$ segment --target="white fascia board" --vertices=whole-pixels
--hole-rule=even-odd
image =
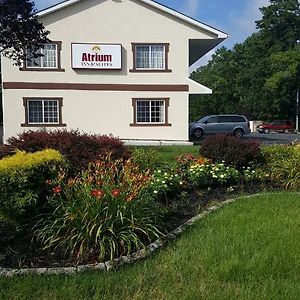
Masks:
[[[212,94],[212,90],[209,88],[189,78],[188,77],[189,93],[190,94]]]
[[[37,12],[37,16],[40,17],[42,17],[49,14],[59,10],[61,9],[77,3],[83,1],[81,0],[68,0],[54,5],[42,10],[42,11]]]
[[[224,39],[229,38],[227,34],[214,28],[196,20],[181,13],[157,2],[152,0],[138,0],[148,5],[156,8],[186,22],[195,26],[203,30],[205,30],[212,33],[216,35],[218,39]],[[41,17],[54,12],[63,8],[74,4],[82,1],[84,0],[68,0],[63,2],[62,2],[41,11],[37,13],[37,16]]]
[[[229,38],[227,34],[216,29],[203,23],[198,21],[179,12],[161,4],[155,1],[151,0],[139,0],[151,6],[158,8],[158,9],[163,11],[174,16],[179,19],[183,20],[199,28],[207,31],[217,35],[219,39],[224,39]]]

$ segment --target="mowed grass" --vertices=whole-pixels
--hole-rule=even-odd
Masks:
[[[129,299],[275,299],[300,299],[300,195],[296,193],[283,192],[272,194],[265,194],[248,198],[242,198],[199,221],[176,241],[171,243],[156,254],[145,260],[119,270],[106,273],[88,273],[69,276],[27,276],[8,278],[0,278],[0,291],[1,299]]]
[[[161,166],[166,166],[171,165],[175,162],[177,157],[182,154],[188,153],[191,154],[196,157],[200,157],[199,152],[200,147],[198,146],[137,146],[135,147],[130,147],[133,149],[138,148],[136,149],[141,148],[145,150],[146,151],[152,151],[150,150],[157,152],[158,156],[159,164]]]

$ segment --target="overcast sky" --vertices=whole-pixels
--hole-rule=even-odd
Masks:
[[[184,13],[198,20],[214,27],[229,34],[229,38],[221,44],[230,49],[236,42],[241,42],[255,31],[255,21],[261,18],[261,14],[258,8],[269,5],[269,0],[158,0],[155,1]],[[63,1],[60,0],[35,0],[36,9],[39,10]],[[202,60],[206,61],[210,54]]]

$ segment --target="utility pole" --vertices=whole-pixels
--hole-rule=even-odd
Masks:
[[[296,104],[296,132],[299,132],[299,88],[297,88]]]
[[[299,130],[299,84],[297,81],[297,85],[296,100],[296,125],[295,123],[296,127],[296,131],[298,134]],[[300,44],[300,40],[297,40],[296,42],[296,46],[298,46],[298,48]]]

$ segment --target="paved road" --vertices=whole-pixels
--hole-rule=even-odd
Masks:
[[[284,134],[274,133],[266,134],[252,133],[243,137],[245,138],[243,139],[251,140],[255,140],[259,142],[261,144],[289,144],[296,141],[300,142],[300,134]],[[195,145],[200,145],[204,141],[205,137],[198,140],[197,140],[193,138],[190,140],[193,141]]]

